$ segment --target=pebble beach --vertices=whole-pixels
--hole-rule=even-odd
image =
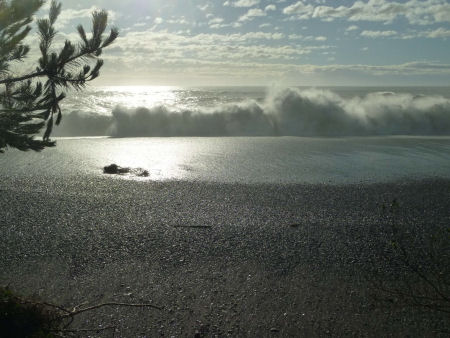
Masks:
[[[82,315],[73,323],[74,327],[97,328],[114,325],[116,329],[93,332],[91,336],[149,337],[158,336],[253,336],[447,336],[450,325],[447,315],[406,304],[390,304],[377,300],[378,289],[374,288],[372,268],[381,266],[382,278],[397,281],[390,261],[383,261],[384,230],[390,221],[384,208],[394,201],[399,205],[395,223],[415,231],[428,233],[448,226],[450,219],[450,181],[445,179],[412,180],[383,183],[331,185],[325,184],[237,184],[173,181],[156,182],[117,179],[111,176],[54,178],[10,175],[1,177],[0,192],[0,282],[23,294],[69,307],[106,302],[151,303],[163,309],[107,307]],[[444,253],[441,258],[448,267],[449,256]]]

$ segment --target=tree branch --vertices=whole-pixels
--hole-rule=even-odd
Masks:
[[[36,77],[46,76],[44,75],[48,74],[44,71],[39,71],[41,72],[37,72],[30,74],[21,76],[21,77],[8,78],[1,80],[0,79],[0,84],[9,84],[22,81]]]

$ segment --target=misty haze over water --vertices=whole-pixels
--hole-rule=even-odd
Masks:
[[[65,105],[66,114],[60,127],[55,128],[55,136],[112,136],[116,137],[175,136],[357,136],[384,135],[450,135],[450,89],[441,87],[429,88],[414,87],[380,88],[355,88],[347,87],[325,88],[273,88],[243,87],[181,88],[175,87],[92,87],[89,91],[69,97]]]

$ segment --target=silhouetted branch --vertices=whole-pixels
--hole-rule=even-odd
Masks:
[[[102,303],[78,310],[72,311],[67,311],[70,312],[60,317],[62,318],[66,318],[75,316],[80,314],[84,312],[90,311],[101,308],[107,306],[112,306],[133,307],[148,307],[160,310],[162,310],[162,308],[158,306],[156,306],[152,304],[144,304],[122,303],[112,302],[108,302],[106,303]]]

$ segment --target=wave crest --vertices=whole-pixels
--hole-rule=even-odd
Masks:
[[[107,135],[117,137],[153,136],[330,136],[380,135],[402,134],[407,135],[441,135],[450,133],[450,100],[441,96],[420,96],[416,95],[380,92],[371,93],[361,97],[344,98],[331,91],[314,89],[304,90],[289,88],[270,92],[262,103],[251,99],[240,103],[220,105],[212,109],[187,110],[175,111],[164,106],[130,109],[118,106],[114,108],[111,116],[72,112],[64,118],[60,128],[56,129],[58,136]]]

